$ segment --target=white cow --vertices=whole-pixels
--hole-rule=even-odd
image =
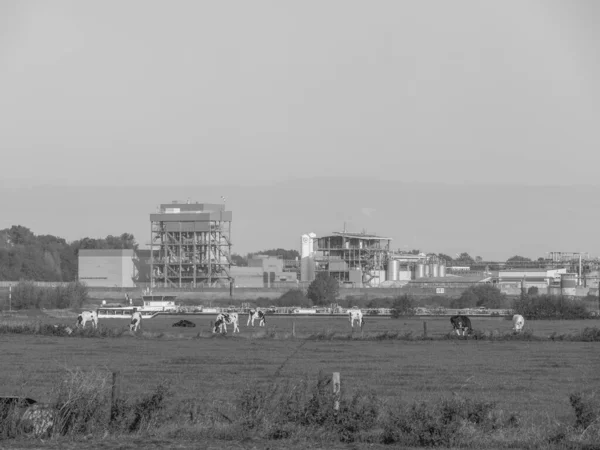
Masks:
[[[237,331],[239,334],[238,317],[238,313],[220,313],[216,318],[214,326],[213,333],[219,332],[223,333],[227,333],[227,325],[232,324],[234,333]]]
[[[522,331],[524,326],[525,320],[523,316],[516,313],[513,317],[513,328],[515,332],[520,332]]]
[[[97,328],[98,324],[98,316],[96,311],[82,311],[78,316],[76,324],[76,328],[80,327],[85,328],[86,323],[89,321],[93,322],[92,323],[93,328]]]
[[[135,311],[132,315],[130,323],[130,331],[134,332],[138,332],[137,331],[141,325],[142,317],[141,313],[139,311]]]
[[[259,321],[259,326],[265,326],[266,322],[266,316],[263,311],[251,309],[249,312],[247,326],[251,326],[250,325],[254,326],[254,322],[257,318]]]
[[[349,313],[349,317],[352,329],[354,326],[354,322],[356,321],[358,326],[359,324],[360,328],[362,328],[365,322],[363,316],[362,311],[358,309],[354,310],[350,310]]]

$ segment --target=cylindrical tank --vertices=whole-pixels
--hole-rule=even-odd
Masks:
[[[386,279],[388,280],[386,281],[397,281],[398,279],[399,265],[399,261],[397,260],[390,260],[388,263],[387,275]]]
[[[430,268],[429,264],[424,264],[424,275],[425,277],[429,277],[430,275]]]
[[[416,265],[415,274],[415,279],[419,279],[425,277],[425,265],[423,264],[418,264]]]
[[[439,275],[439,267],[437,263],[432,263],[430,266],[430,270],[431,276],[437,278]]]
[[[563,295],[567,295],[574,296],[576,291],[577,281],[577,274],[567,273],[569,274],[561,274],[561,290]]]
[[[446,268],[445,264],[441,263],[439,265],[439,277],[445,277],[446,275]]]

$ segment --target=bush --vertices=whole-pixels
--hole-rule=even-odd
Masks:
[[[450,447],[471,444],[469,437],[464,435],[464,431],[469,428],[476,428],[488,432],[499,429],[518,425],[519,419],[514,415],[505,418],[502,411],[497,409],[495,403],[470,400],[470,399],[455,398],[453,399],[444,399],[438,403],[414,403],[408,407],[401,405],[391,411],[384,425],[383,442],[387,444],[400,444],[408,446],[414,446],[435,447],[439,446]]]
[[[584,394],[579,392],[570,395],[569,399],[576,416],[575,428],[586,429],[593,423],[600,419],[600,398],[596,397],[595,393]]]
[[[402,316],[411,316],[415,314],[416,303],[413,298],[410,297],[406,294],[395,298],[392,304],[392,310],[391,312],[392,318],[398,318]]]
[[[298,306],[301,307],[308,307],[312,306],[312,301],[305,296],[302,290],[298,289],[292,289],[281,295],[281,297],[274,302],[277,306],[286,307]]]
[[[459,298],[455,299],[451,302],[451,307],[459,309],[483,306],[492,309],[498,309],[504,307],[507,300],[505,295],[501,293],[499,289],[489,284],[480,284],[470,287],[463,292]]]
[[[341,442],[354,442],[358,434],[370,430],[376,423],[379,412],[379,403],[374,394],[358,392],[347,400],[343,395],[339,397],[339,408],[336,412],[333,407],[335,401],[330,377],[320,373],[316,384],[310,387],[306,381],[296,385],[280,384],[276,386],[248,387],[242,392],[239,402],[239,422],[244,429],[259,433],[270,439],[279,439],[288,438],[301,429],[320,430],[329,433]]]
[[[581,300],[574,300],[561,296],[552,296],[548,295],[532,296],[526,294],[513,301],[512,308],[515,314],[520,314],[527,319],[583,319],[592,317]]]
[[[538,295],[539,291],[538,287],[534,286],[530,286],[527,291],[527,295],[532,296]]]
[[[40,309],[44,308],[55,309],[80,308],[85,301],[88,300],[88,290],[85,284],[78,282],[72,282],[64,286],[59,285],[55,287],[42,287],[36,286],[34,282],[28,281],[21,281],[16,285],[12,291],[12,297],[11,301],[13,309]]]

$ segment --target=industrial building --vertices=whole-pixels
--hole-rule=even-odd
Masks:
[[[314,232],[302,236],[301,249],[300,280],[305,281],[312,281],[318,273],[325,272],[339,281],[342,285],[350,287],[400,287],[411,281],[429,277],[442,278],[446,276],[446,266],[444,261],[440,260],[434,255],[405,253],[392,251],[390,247],[392,239],[372,234],[341,231],[318,238]]]
[[[230,271],[235,287],[286,287],[293,288],[298,287],[298,277],[296,271],[288,271],[284,270],[285,262],[283,259],[277,257],[265,255],[253,255],[248,261],[248,267],[243,267],[233,266]]]
[[[136,256],[133,249],[80,249],[78,256],[78,280],[84,283],[90,287],[122,287],[126,288],[135,287],[138,276],[138,271],[134,262]]]
[[[225,204],[216,204],[181,202],[174,201],[170,204],[161,204],[157,213],[150,214],[151,230],[151,252],[156,255],[151,259],[151,286],[158,287],[179,288],[183,287],[210,286],[220,286],[229,285],[231,278],[231,234],[232,212],[225,210]]]

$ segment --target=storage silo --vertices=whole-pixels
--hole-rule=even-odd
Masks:
[[[397,281],[398,279],[399,267],[399,261],[397,260],[391,260],[388,262],[387,275],[387,281]]]
[[[577,280],[577,274],[568,273],[566,274],[561,274],[561,290],[563,295],[574,296],[576,292]]]
[[[425,277],[425,268],[424,264],[417,264],[415,268],[415,279],[420,279]]]
[[[445,277],[446,275],[446,267],[444,263],[440,263],[439,266],[439,277]]]
[[[431,276],[435,278],[437,278],[439,275],[439,267],[437,263],[431,263],[430,270]]]
[[[424,264],[424,275],[425,277],[429,277],[430,275],[430,268],[429,264]]]

